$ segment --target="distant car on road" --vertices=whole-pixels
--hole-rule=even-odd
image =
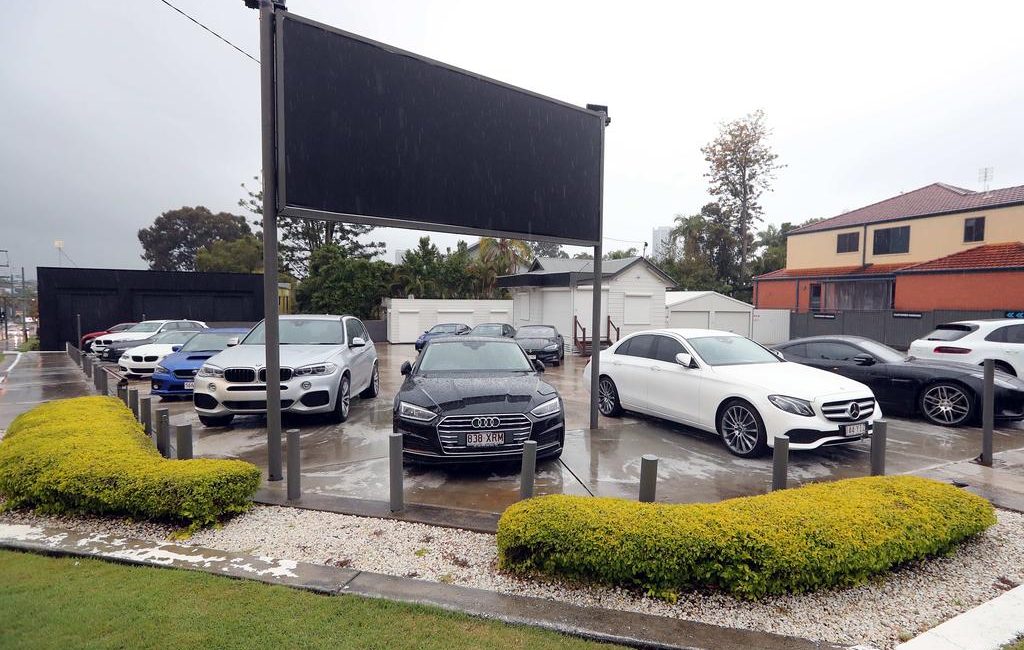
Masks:
[[[420,351],[427,342],[434,338],[446,336],[461,335],[468,333],[470,330],[469,326],[463,323],[444,323],[433,326],[430,330],[426,331],[418,337],[415,343],[415,351]]]
[[[148,320],[136,324],[129,328],[120,332],[100,336],[93,340],[92,348],[95,353],[105,357],[110,357],[103,354],[107,347],[113,343],[125,341],[140,341],[168,331],[196,331],[207,328],[204,322],[189,320]]]
[[[564,339],[554,326],[546,325],[526,325],[518,329],[515,334],[515,339],[526,352],[547,364],[559,365],[564,358]]]
[[[348,419],[352,393],[366,398],[376,397],[380,389],[377,353],[363,323],[356,317],[331,315],[282,315],[279,322],[281,375],[281,407],[283,411],[306,414],[329,413],[337,423]],[[262,414],[267,410],[267,375],[265,365],[265,324],[262,320],[241,341],[208,359],[197,372],[193,401],[200,421],[207,427],[227,426],[236,414]]]
[[[659,329],[632,334],[600,353],[599,410],[604,416],[616,417],[626,410],[638,411],[719,434],[730,453],[747,458],[765,455],[774,444],[777,435],[789,436],[791,449],[813,449],[823,446],[850,443],[868,437],[881,413],[869,388],[857,381],[784,360],[753,341],[729,332],[700,329]],[[591,363],[584,369],[585,385],[590,386]]]
[[[562,400],[554,387],[542,380],[543,363],[533,363],[515,341],[469,336],[436,339],[428,345],[414,363],[404,362],[401,371],[406,378],[394,400],[394,431],[403,435],[403,454],[412,462],[466,463],[520,459],[526,440],[536,440],[538,458],[556,458],[562,454],[565,428]]]
[[[90,352],[92,341],[97,338],[104,335],[122,332],[137,324],[136,322],[117,323],[105,330],[90,332],[83,335],[80,342],[80,349],[85,352]]]
[[[951,361],[980,365],[988,358],[994,359],[996,368],[1008,374],[1024,378],[1024,320],[1014,319],[964,321],[942,324],[926,336],[911,343],[908,352],[918,358]]]
[[[128,348],[118,359],[118,367],[126,376],[147,376],[153,373],[159,361],[179,348],[193,337],[197,335],[197,331],[167,331],[147,340],[145,344]],[[111,350],[115,348],[107,348]]]
[[[195,375],[200,367],[211,357],[227,348],[229,342],[245,335],[250,330],[241,328],[216,328],[201,331],[197,333],[176,351],[164,357],[157,365],[151,378],[151,394],[159,397],[192,396],[194,388]]]
[[[482,337],[515,338],[516,330],[511,325],[500,323],[485,323],[475,326],[468,335]]]
[[[856,336],[818,336],[798,339],[775,346],[790,361],[833,372],[865,384],[870,388],[885,411],[911,417],[918,415],[935,424],[946,426],[959,426],[977,421],[980,417],[983,386],[983,370],[978,366],[909,356],[873,340]],[[1001,419],[1024,419],[1024,381],[999,372],[995,384],[995,416]]]

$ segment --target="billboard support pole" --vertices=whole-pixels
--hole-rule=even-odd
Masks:
[[[265,368],[266,372],[268,475],[270,481],[282,480],[282,436],[281,413],[278,287],[277,182],[278,176],[276,148],[276,87],[275,8],[284,4],[271,0],[259,0],[260,22],[262,145],[263,204],[262,209],[264,293]]]
[[[594,261],[593,266],[591,351],[590,424],[590,430],[598,430],[599,416],[598,408],[600,379],[601,325],[602,287],[603,283],[602,268],[603,246],[603,197],[604,175],[604,147],[605,129],[608,122],[607,113],[607,108],[588,105],[588,108],[599,110],[605,114],[601,124],[601,150],[599,187],[600,189],[598,227],[598,241],[593,250]]]

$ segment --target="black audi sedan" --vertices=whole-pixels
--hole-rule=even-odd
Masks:
[[[935,424],[946,426],[957,426],[980,421],[982,405],[983,369],[974,365],[914,358],[868,338],[844,335],[807,337],[774,346],[787,360],[834,372],[868,385],[874,393],[884,412],[912,417],[918,415]],[[995,375],[995,418],[1002,420],[1024,420],[1024,381],[998,371]]]
[[[464,336],[432,340],[413,363],[405,362],[401,369],[405,379],[394,401],[394,431],[403,434],[404,457],[411,462],[430,463],[465,463],[515,460],[520,458],[526,440],[537,441],[537,458],[559,458],[563,448],[565,427],[562,401],[556,389],[542,380],[543,363],[538,360],[531,361],[516,341],[508,339]]]
[[[562,336],[555,327],[548,325],[528,325],[519,328],[515,334],[515,339],[527,353],[541,360],[546,364],[559,365],[564,357],[564,341]]]

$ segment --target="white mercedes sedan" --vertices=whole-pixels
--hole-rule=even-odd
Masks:
[[[625,410],[640,412],[719,434],[730,452],[745,459],[763,455],[773,446],[776,435],[788,435],[791,449],[814,449],[822,446],[851,443],[871,436],[874,421],[883,416],[869,387],[838,375],[790,362],[749,339],[729,332],[697,329],[662,329],[631,334],[600,354],[599,411],[608,418],[618,416]],[[591,368],[589,362],[583,373],[589,387]]]

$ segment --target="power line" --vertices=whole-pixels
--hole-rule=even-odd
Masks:
[[[171,8],[197,25],[250,59],[259,64],[260,61],[238,46],[219,34],[218,33],[184,11],[180,9],[167,0],[161,0],[159,1]]]

